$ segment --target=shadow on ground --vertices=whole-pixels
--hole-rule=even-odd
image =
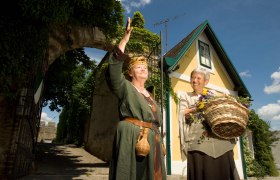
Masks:
[[[28,180],[36,179],[40,180],[49,179],[102,179],[107,179],[108,177],[109,167],[108,169],[109,164],[93,156],[87,152],[83,149],[75,146],[76,145],[62,145],[49,143],[39,143],[37,146],[35,164],[31,173],[27,176],[21,178],[21,179]]]

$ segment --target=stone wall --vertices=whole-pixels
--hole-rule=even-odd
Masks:
[[[5,172],[5,171],[13,164],[8,162],[8,158],[10,154],[11,147],[14,142],[14,132],[18,130],[18,123],[14,122],[14,115],[11,101],[10,100],[0,95],[0,133],[1,131],[0,142],[1,146],[0,147],[0,178]]]
[[[22,176],[28,173],[29,170],[34,159],[34,140],[37,135],[39,124],[38,123],[39,118],[38,115],[40,111],[40,104],[33,104],[33,96],[20,96],[16,98],[11,98],[4,96],[0,96],[0,130],[1,134],[0,139],[0,179],[15,178]],[[19,103],[22,98],[23,104]]]
[[[277,131],[277,136],[279,139],[276,143],[275,141],[272,147],[272,152],[274,159],[274,161],[278,170],[280,171],[280,131]]]
[[[108,60],[109,59],[105,58],[100,62],[99,67],[102,72],[95,77],[98,81],[96,82],[93,97],[91,116],[87,121],[85,127],[84,139],[85,145],[85,150],[96,157],[102,160],[107,162],[111,160],[112,151],[114,135],[116,130],[116,126],[119,121],[119,117],[118,106],[119,103],[117,97],[112,93],[107,80],[106,74],[107,70],[107,65]]]
[[[45,121],[41,121],[40,124],[40,128],[38,137],[37,142],[51,142],[56,138],[56,134],[57,130],[56,123],[54,122],[50,122],[46,123]]]

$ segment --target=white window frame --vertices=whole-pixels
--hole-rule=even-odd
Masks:
[[[212,67],[212,63],[210,49],[210,45],[200,40],[198,40],[198,44],[199,56],[199,60],[200,66],[204,66],[203,67],[208,69],[210,70],[214,69]],[[203,50],[200,48],[204,48]]]

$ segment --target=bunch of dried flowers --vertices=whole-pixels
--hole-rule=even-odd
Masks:
[[[212,91],[205,88],[204,88],[202,93],[199,97],[198,101],[194,106],[196,110],[194,112],[186,114],[186,122],[189,124],[193,122],[196,123],[201,122],[205,120],[203,116],[203,109],[206,103],[216,98],[220,98],[222,96],[217,96],[215,92]],[[247,108],[248,108],[251,106],[251,102],[249,97],[245,97],[237,96],[237,97],[229,95],[223,95],[227,98],[229,98],[241,104]]]

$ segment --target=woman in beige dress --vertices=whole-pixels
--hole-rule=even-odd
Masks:
[[[198,68],[191,71],[191,86],[193,90],[192,92],[182,92],[178,94],[179,98],[179,117],[181,136],[181,148],[182,158],[187,160],[187,180],[239,180],[239,176],[235,164],[233,156],[233,149],[235,145],[235,139],[229,140],[221,139],[212,133],[207,123],[203,119],[200,113],[196,113],[196,104],[201,96],[205,87],[209,81],[210,75],[208,71],[204,69]],[[215,94],[215,92],[209,90],[210,94]]]

